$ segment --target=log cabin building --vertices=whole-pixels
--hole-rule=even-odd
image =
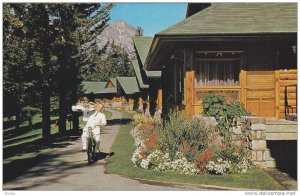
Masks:
[[[185,109],[190,116],[201,113],[203,109],[202,104],[203,98],[210,92],[216,92],[240,101],[251,114],[269,119],[283,119],[291,113],[296,113],[297,101],[297,3],[205,3],[203,4],[188,4],[187,18],[180,22],[156,34],[152,41],[145,59],[141,64],[148,71],[161,71],[161,80],[163,113],[167,113],[170,107],[175,105]],[[160,86],[154,85],[155,91],[159,90]]]
[[[88,81],[82,82],[83,95],[88,97],[92,101],[99,103],[103,103],[107,107],[113,107],[124,108],[126,107],[132,109],[134,106],[134,101],[140,97],[140,92],[138,86],[137,81],[135,77],[118,77],[116,78],[111,78],[106,82],[102,82]]]
[[[135,75],[137,79],[139,88],[141,93],[140,102],[139,106],[142,106],[144,102],[146,102],[147,108],[152,116],[157,112],[157,114],[160,114],[162,109],[162,100],[161,77],[161,71],[152,71],[146,70],[144,65],[150,47],[153,40],[153,37],[138,36],[133,38],[133,43],[135,51],[136,57],[132,63],[134,69]]]

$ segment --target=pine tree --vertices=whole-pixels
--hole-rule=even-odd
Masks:
[[[4,110],[5,116],[17,116],[17,126],[23,116],[30,116],[39,109],[42,109],[43,138],[50,136],[50,99],[53,94],[59,93],[59,131],[63,133],[66,129],[66,117],[69,107],[74,100],[77,100],[77,86],[81,83],[80,67],[86,60],[90,51],[95,45],[95,36],[104,29],[109,19],[109,12],[113,4],[61,4],[26,3],[22,4],[4,4],[3,15],[4,33],[3,46],[3,78]],[[86,46],[84,43],[90,43]]]
[[[91,52],[86,64],[82,68],[82,73],[84,80],[89,81],[107,81],[111,78],[122,76],[132,76],[133,72],[129,55],[123,47],[112,42],[107,44],[105,52],[101,51],[101,53],[96,50]]]
[[[4,116],[16,116],[16,129],[18,130],[21,121],[27,119],[31,122],[31,116],[35,114],[39,109],[39,98],[36,93],[36,78],[31,76],[34,69],[34,67],[30,60],[27,49],[30,44],[28,37],[26,25],[27,13],[27,8],[25,4],[3,4],[3,24],[4,28],[3,51],[3,84],[4,112]]]
[[[88,53],[95,44],[94,42],[96,34],[102,31],[106,25],[109,19],[109,12],[112,7],[112,4],[100,5],[102,4],[55,4],[56,15],[53,18],[58,31],[56,32],[57,38],[55,42],[59,68],[58,74],[59,98],[59,131],[63,133],[66,129],[66,125],[65,123],[69,106],[77,100],[77,87],[80,83],[79,70],[79,66],[84,62],[88,55]],[[83,43],[90,43],[88,46]],[[74,124],[75,130],[78,123],[76,122],[76,127]]]

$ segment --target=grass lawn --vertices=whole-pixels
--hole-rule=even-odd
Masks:
[[[280,185],[270,176],[264,170],[257,168],[253,168],[248,172],[244,174],[235,175],[229,174],[220,176],[214,175],[190,175],[178,174],[174,172],[161,172],[134,167],[133,163],[130,160],[135,149],[134,140],[129,133],[134,126],[130,124],[125,124],[120,127],[119,133],[113,145],[111,151],[115,153],[109,160],[106,166],[106,172],[116,173],[125,176],[138,179],[161,181],[166,183],[169,182],[194,184],[195,186],[200,185],[213,185],[225,187],[239,188],[248,189],[271,190],[283,190],[284,188]],[[130,115],[126,114],[126,118],[130,118]]]

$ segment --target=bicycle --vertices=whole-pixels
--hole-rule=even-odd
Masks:
[[[89,126],[88,130],[88,134],[87,147],[87,151],[88,163],[90,164],[96,161],[97,157],[97,155],[95,149],[96,143],[93,136],[94,136],[92,129]]]

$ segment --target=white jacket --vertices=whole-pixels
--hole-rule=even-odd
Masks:
[[[94,134],[100,134],[100,125],[106,125],[107,123],[106,118],[104,114],[100,112],[95,112],[94,114],[90,116],[83,130],[83,131],[87,131],[89,127],[90,128],[93,130]]]
[[[95,109],[93,108],[94,109],[87,107],[82,106],[84,105],[74,105],[76,106],[72,106],[72,111],[82,111],[83,113],[83,121],[86,122],[88,121],[89,117],[95,113]]]

